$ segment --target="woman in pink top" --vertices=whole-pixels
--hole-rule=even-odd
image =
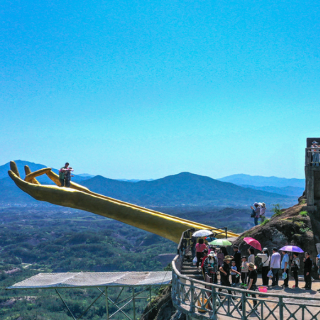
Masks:
[[[204,241],[201,237],[198,241],[198,243],[196,245],[196,250],[197,264],[197,268],[199,268],[200,260],[203,256],[203,252],[207,247],[204,243]]]

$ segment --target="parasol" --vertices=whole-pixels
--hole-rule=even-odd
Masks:
[[[212,234],[212,231],[206,230],[199,230],[195,232],[194,232],[192,236],[195,237],[203,237],[208,236]]]
[[[262,251],[262,248],[260,243],[256,239],[249,237],[245,237],[243,240],[248,244],[254,248],[259,250]]]
[[[285,246],[281,248],[280,251],[285,251],[298,253],[302,253],[304,252],[300,247],[294,246]]]
[[[225,239],[217,239],[209,243],[210,245],[217,246],[231,246],[232,244],[231,242]]]

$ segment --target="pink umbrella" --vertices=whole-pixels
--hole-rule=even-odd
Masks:
[[[245,237],[243,240],[248,244],[254,248],[259,250],[262,251],[262,248],[260,243],[256,239],[249,237]]]

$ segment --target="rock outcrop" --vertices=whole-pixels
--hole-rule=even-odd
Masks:
[[[300,203],[287,209],[277,210],[270,220],[266,220],[263,224],[254,227],[242,234],[234,243],[240,246],[241,252],[246,255],[249,247],[243,240],[244,237],[251,237],[259,241],[263,247],[267,247],[272,253],[272,248],[275,247],[280,248],[286,245],[295,245],[310,253],[314,261],[317,254],[318,254],[316,244],[320,242],[320,212],[308,212],[303,197],[299,198]]]
[[[167,287],[160,291],[159,295],[155,298],[148,304],[141,317],[140,320],[186,320],[186,316],[178,312],[175,308],[172,303],[171,294],[171,287]]]

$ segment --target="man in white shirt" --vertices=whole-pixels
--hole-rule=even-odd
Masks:
[[[280,269],[281,265],[281,256],[278,252],[277,248],[273,248],[273,253],[271,257],[270,268],[273,274],[272,282],[272,286],[278,286],[279,274]]]

